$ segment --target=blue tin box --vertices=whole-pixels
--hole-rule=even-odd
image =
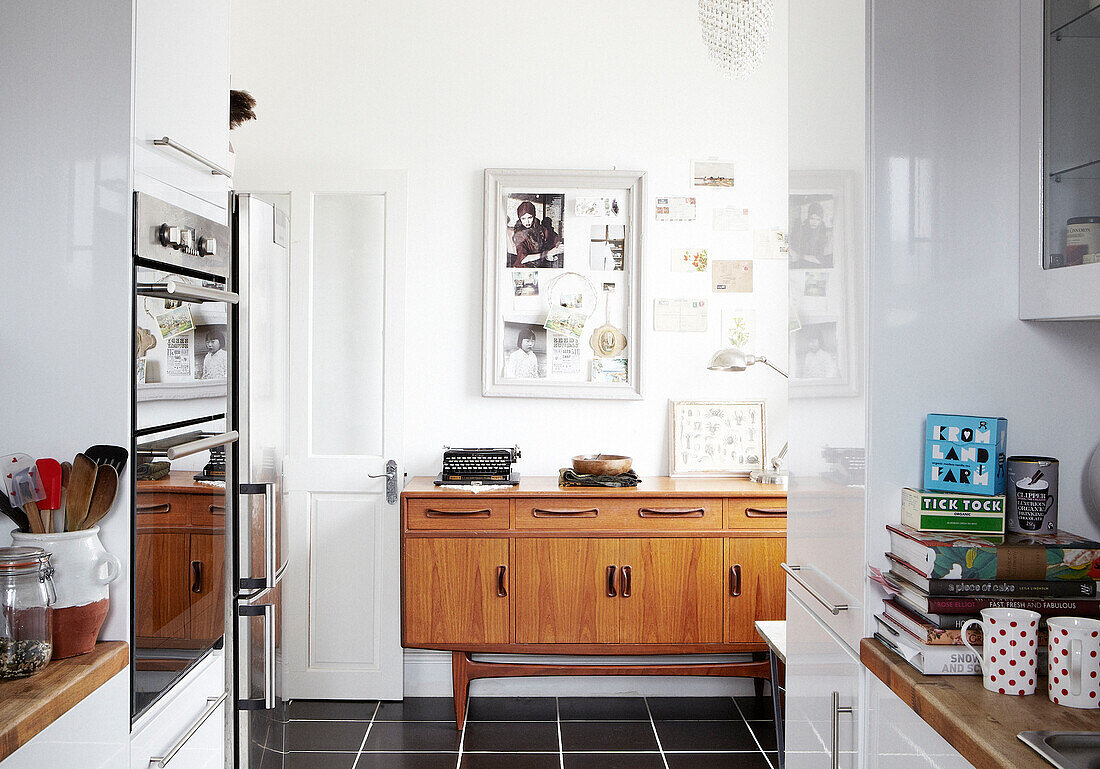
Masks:
[[[928,414],[926,425],[924,480],[924,488],[928,490],[984,495],[1004,494],[1007,422],[1003,417],[983,417],[959,415]]]

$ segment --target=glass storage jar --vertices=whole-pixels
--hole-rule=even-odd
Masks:
[[[33,675],[46,667],[52,656],[52,605],[56,599],[52,581],[53,569],[50,565],[50,554],[40,547],[0,547],[0,679]]]

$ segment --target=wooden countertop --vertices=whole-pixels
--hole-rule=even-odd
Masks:
[[[519,485],[506,490],[478,492],[478,496],[523,497],[583,497],[588,496],[636,498],[658,497],[669,498],[730,497],[783,498],[787,496],[786,486],[756,483],[745,479],[721,478],[697,478],[643,477],[641,486],[630,488],[587,487],[559,487],[557,476],[522,476]],[[469,497],[472,492],[461,489],[434,486],[434,477],[413,477],[402,492],[407,498],[423,498]]]
[[[197,471],[170,471],[169,475],[163,478],[155,480],[139,480],[135,482],[138,493],[147,492],[168,492],[198,494],[225,495],[225,488],[195,481],[193,477]]]
[[[99,642],[93,651],[88,654],[51,662],[43,672],[31,677],[0,681],[0,762],[7,757],[128,665],[129,657],[128,644],[120,641]]]
[[[1097,711],[1068,708],[1051,703],[1046,694],[1045,679],[1040,679],[1040,686],[1034,695],[1020,697],[997,694],[984,690],[981,676],[924,676],[876,639],[862,639],[860,646],[860,657],[864,665],[883,682],[978,769],[1050,769],[1050,763],[1017,738],[1018,732],[1036,730],[1067,731],[1096,731],[1098,727]]]

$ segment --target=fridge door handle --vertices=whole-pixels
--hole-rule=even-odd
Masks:
[[[251,617],[258,616],[264,619],[264,692],[262,697],[245,699],[237,700],[237,710],[270,710],[275,708],[275,670],[276,660],[275,637],[275,608],[274,604],[253,605],[239,606],[237,612],[239,617]]]
[[[275,586],[277,579],[276,547],[277,543],[277,529],[275,499],[275,483],[239,484],[239,494],[243,496],[247,495],[264,494],[264,562],[265,572],[263,577],[242,577],[238,579],[239,589],[244,590],[269,589]]]

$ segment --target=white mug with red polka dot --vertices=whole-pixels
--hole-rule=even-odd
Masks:
[[[1056,704],[1077,708],[1100,709],[1100,620],[1075,617],[1050,617],[1048,621],[1048,697]]]
[[[1037,642],[1040,615],[1034,611],[1004,608],[989,608],[981,611],[981,620],[969,620],[961,627],[961,635],[966,646],[980,658],[985,688],[990,691],[1009,695],[1029,695],[1034,693],[1036,688],[1038,649]],[[983,635],[983,648],[981,652],[967,641],[968,627],[973,625],[981,624]]]

